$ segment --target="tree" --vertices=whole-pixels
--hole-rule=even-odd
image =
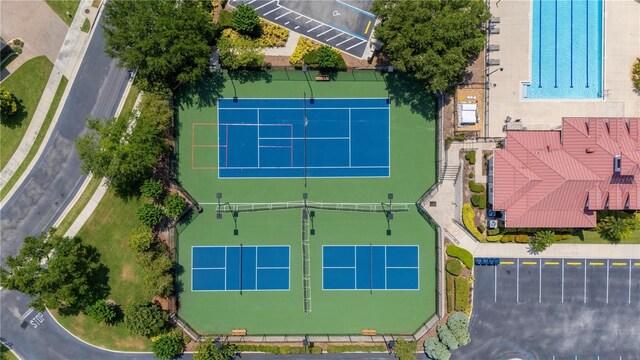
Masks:
[[[168,315],[160,307],[155,304],[147,302],[136,302],[126,307],[124,311],[124,322],[126,327],[134,334],[149,337],[160,334],[165,327],[168,321]]]
[[[325,71],[334,70],[338,68],[340,64],[339,59],[340,55],[334,51],[331,47],[326,45],[323,45],[318,48],[317,53],[317,58],[318,66],[321,71]]]
[[[3,121],[18,111],[18,101],[16,97],[9,91],[5,89],[0,88],[0,117]]]
[[[162,249],[157,248],[152,251],[139,254],[137,260],[143,270],[144,291],[149,297],[156,296],[167,297],[172,294],[174,287],[173,274],[172,276],[173,266],[173,262],[166,252]]]
[[[262,28],[259,17],[257,13],[254,9],[247,5],[241,4],[236,7],[235,11],[232,12],[233,18],[233,28],[241,34],[246,35],[253,37],[258,37],[262,35]]]
[[[149,251],[152,247],[154,242],[154,238],[153,233],[150,227],[141,225],[133,229],[129,236],[129,248],[137,253],[143,253]]]
[[[632,235],[633,231],[637,229],[640,217],[633,215],[629,216],[627,213],[619,212],[620,213],[606,216],[599,220],[596,227],[596,230],[601,237],[612,243],[618,243],[629,238]]]
[[[470,337],[468,328],[469,326],[469,319],[464,313],[460,312],[454,312],[447,320],[447,324],[449,328],[455,337],[460,346],[464,346],[470,342]]]
[[[183,341],[181,337],[173,333],[167,333],[159,337],[153,342],[151,347],[155,357],[158,359],[167,360],[175,358],[184,352],[184,345]]]
[[[165,214],[163,210],[159,207],[155,205],[151,204],[143,204],[138,210],[137,215],[139,220],[145,225],[152,228],[159,224],[162,220]]]
[[[236,356],[237,350],[237,346],[230,344],[222,344],[219,349],[216,343],[210,341],[206,341],[201,343],[196,346],[196,352],[194,355],[194,360],[228,360],[232,359]]]
[[[116,322],[118,315],[115,305],[104,300],[101,300],[86,308],[84,312],[91,319],[98,323],[104,323],[108,325],[112,325]]]
[[[152,179],[146,179],[140,189],[140,192],[142,196],[158,201],[164,193],[164,187],[160,181]]]
[[[538,253],[543,251],[551,245],[555,240],[555,236],[554,232],[547,230],[543,230],[545,231],[540,231],[536,232],[534,236],[529,239],[529,244],[531,249],[534,253]]]
[[[437,331],[440,341],[450,349],[453,350],[457,349],[460,346],[456,338],[446,324],[442,324],[437,327]]]
[[[111,57],[119,59],[120,66],[137,70],[138,85],[145,90],[173,90],[178,86],[195,83],[205,72],[216,30],[206,9],[198,5],[199,1],[186,0],[177,2],[172,0],[140,1],[113,0],[106,3],[103,16],[103,26],[106,43],[106,53]]]
[[[169,195],[165,198],[164,205],[167,216],[174,218],[176,218],[181,215],[184,210],[186,206],[186,202],[182,196],[178,193],[174,193]]]
[[[461,79],[462,75],[470,60],[478,56],[485,44],[485,35],[481,29],[481,24],[489,20],[490,14],[486,2],[474,0],[459,0],[455,1],[439,0],[376,0],[371,10],[380,17],[381,23],[375,28],[376,36],[383,44],[383,52],[388,55],[394,67],[400,71],[414,74],[416,78],[424,82],[428,91],[450,91]]]
[[[450,359],[451,354],[445,345],[440,342],[437,338],[433,337],[426,339],[424,347],[426,355],[432,359],[437,360],[446,360]]]
[[[415,356],[416,344],[415,342],[409,342],[403,339],[404,338],[399,338],[395,343],[393,348],[396,356],[400,360],[415,360]]]
[[[234,38],[223,36],[218,41],[217,46],[222,64],[227,68],[231,70],[235,70],[243,68],[257,68],[263,66],[264,62],[264,55],[256,41],[253,40],[244,36],[239,36]]]
[[[81,239],[77,237],[70,238],[57,235],[53,228],[49,232],[43,233],[38,237],[26,237],[17,257],[7,256],[6,263],[9,269],[0,268],[0,286],[12,290],[17,290],[27,294],[33,298],[30,306],[42,312],[46,307],[59,309],[64,314],[75,314],[99,300],[105,298],[109,290],[106,275],[108,270],[100,261],[100,255],[95,248],[82,243]]]

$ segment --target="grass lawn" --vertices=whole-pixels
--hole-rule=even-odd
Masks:
[[[13,360],[18,360],[18,359],[10,350],[10,349],[5,346],[1,344],[0,345],[0,359]]]
[[[38,151],[47,132],[59,105],[62,96],[66,88],[68,81],[64,76],[59,85],[51,105],[40,130],[33,145],[24,160],[20,165],[17,170],[2,189],[0,192],[0,200],[2,200],[22,175],[26,168],[27,168]]]
[[[89,32],[91,28],[91,24],[89,20],[87,19],[85,19],[81,27],[81,31],[87,33]]]
[[[70,26],[78,8],[79,4],[79,0],[46,0],[46,2],[56,13],[68,26]],[[71,16],[67,15],[70,14]]]
[[[128,236],[131,230],[139,224],[136,213],[142,202],[137,199],[123,200],[115,196],[114,191],[109,190],[78,235],[84,242],[97,248],[101,254],[101,260],[109,269],[109,284],[111,289],[109,298],[122,306],[141,300],[148,300],[138,291],[142,285],[142,280],[138,275],[141,271],[136,264],[134,253],[128,249]],[[122,322],[115,326],[108,326],[101,324],[96,324],[83,315],[64,317],[54,312],[59,322],[75,335],[92,344],[114,350],[142,351],[149,350],[150,342],[144,337],[131,335]]]
[[[45,56],[39,56],[28,61],[2,82],[2,87],[8,90],[15,95],[17,99],[21,101],[22,109],[7,119],[2,122],[1,129],[2,135],[0,138],[0,168],[3,168],[8,162],[20,143],[33,116],[49,78],[53,65]]]
[[[72,208],[64,219],[57,228],[57,232],[62,235],[64,235],[88,203],[91,198],[100,185],[102,179],[93,177],[76,203]]]
[[[573,236],[566,240],[558,241],[557,244],[610,244],[610,242],[601,238],[597,232],[593,230],[582,230],[577,236]],[[640,228],[634,231],[629,239],[620,242],[619,244],[640,244]]]

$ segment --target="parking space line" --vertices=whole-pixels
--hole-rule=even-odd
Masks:
[[[606,303],[608,303],[608,299],[609,299],[608,295],[609,281],[609,261],[607,258],[607,270],[606,287]]]
[[[333,37],[326,40],[327,42],[332,40],[344,34],[342,33],[337,34],[339,35],[333,36]]]
[[[307,33],[308,33],[315,30],[320,27],[324,25],[322,24],[319,25],[307,31]]]
[[[312,21],[314,20],[312,19],[311,19],[304,24],[307,24]]]
[[[620,262],[614,262],[610,264],[613,266],[626,266],[627,264],[628,263]]]
[[[300,26],[299,25],[294,28],[296,31]]]
[[[519,259],[516,260],[517,264],[516,268],[517,270],[517,274],[516,291],[516,299],[518,304],[519,302],[519,273],[520,263]]]
[[[325,31],[326,32],[319,33],[321,34],[315,35],[318,37],[323,35],[333,30],[331,27],[330,29]]]
[[[583,299],[585,304],[586,302],[586,285],[587,285],[586,281],[586,277],[587,271],[586,272],[587,267],[585,265],[584,268],[584,288]],[[584,259],[586,265],[586,258],[585,260]]]
[[[512,265],[515,263],[512,261],[500,261],[500,264],[503,265]]]
[[[302,17],[303,17],[303,15],[300,15],[294,19],[297,20]]]
[[[497,302],[497,266],[495,266],[494,269],[494,303]]]
[[[258,10],[266,6],[271,4],[277,0],[273,0],[269,2],[254,9],[255,10],[257,11]]]
[[[540,261],[539,272],[539,303],[541,303],[541,291],[542,277],[542,273],[541,271],[542,265]]]
[[[335,45],[338,46],[349,41],[350,41],[356,37],[353,36],[347,40],[345,40]]]
[[[360,45],[365,42],[364,40],[360,42],[347,48],[346,49],[346,50],[350,50],[352,48]]]
[[[602,262],[590,262],[589,265],[592,266],[602,266],[605,264]]]
[[[371,21],[369,21],[367,25],[365,30],[365,34],[367,34],[369,30],[371,23]]]
[[[565,302],[564,301],[564,266],[564,259],[562,259],[562,274],[561,291],[561,303]]]
[[[559,265],[559,262],[553,261],[545,261],[545,265]]]
[[[251,4],[256,1],[258,0],[253,0],[248,3],[247,4],[247,5]]]
[[[570,266],[580,266],[583,264],[580,262],[567,262],[566,264]]]
[[[636,262],[635,261],[634,266],[640,266],[640,262]]]
[[[286,26],[287,25],[291,22],[287,21],[284,25]]]
[[[628,298],[628,302],[630,305],[631,301],[631,260],[629,260],[629,281]]]
[[[532,261],[534,262],[530,261],[524,261],[520,264],[527,265],[535,265],[538,263],[534,261]]]
[[[282,7],[278,7],[274,9],[267,12],[261,15],[264,16],[265,16],[280,9]]]
[[[291,13],[293,11],[290,11],[286,13],[275,18],[275,20],[277,20]]]

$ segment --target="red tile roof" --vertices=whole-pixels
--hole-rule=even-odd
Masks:
[[[596,211],[608,208],[617,210],[632,209],[640,210],[640,118],[564,118],[562,131],[508,131],[505,142],[505,148],[494,150],[493,171],[493,209],[506,211],[506,227],[546,227],[550,228],[573,227],[579,228],[596,227]],[[621,170],[617,175],[614,171],[614,159],[617,155],[621,157]]]

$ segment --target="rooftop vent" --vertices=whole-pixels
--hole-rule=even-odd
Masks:
[[[586,148],[585,152],[590,154],[595,152],[596,151],[592,148]]]
[[[614,158],[614,173],[619,175],[621,171],[621,155],[616,155]]]

